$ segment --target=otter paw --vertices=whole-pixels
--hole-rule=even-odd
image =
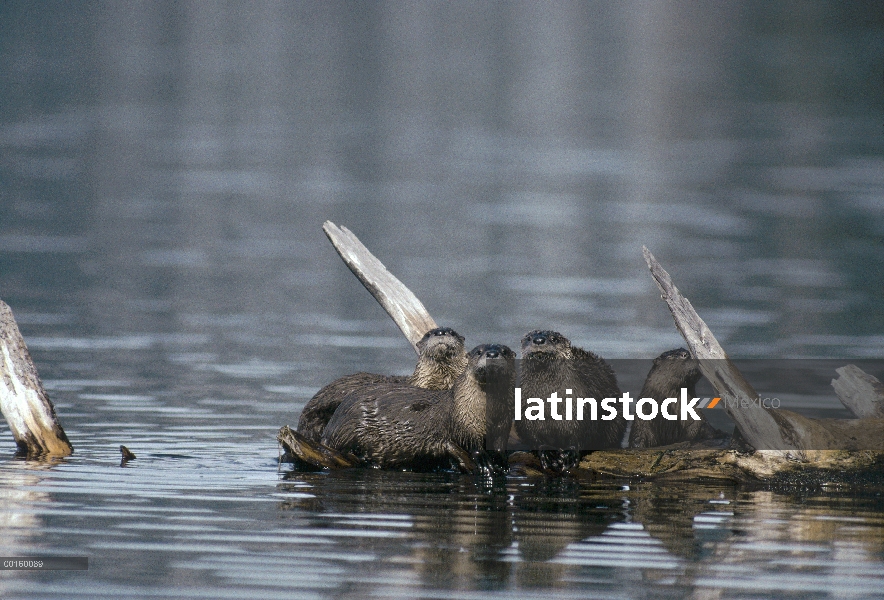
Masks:
[[[494,451],[489,452],[483,449],[472,451],[471,456],[477,467],[478,472],[485,476],[500,475],[504,475],[509,471],[508,461],[506,455],[502,453]]]
[[[542,466],[543,470],[550,473],[560,474],[577,466],[579,462],[579,452],[576,447],[572,446],[564,449],[558,448],[545,447],[538,449],[537,454]]]

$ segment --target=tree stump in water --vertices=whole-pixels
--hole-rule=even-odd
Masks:
[[[69,456],[73,449],[57,418],[54,407],[46,394],[9,306],[0,300],[0,408],[11,429],[18,448],[18,454],[27,457],[52,456]]]

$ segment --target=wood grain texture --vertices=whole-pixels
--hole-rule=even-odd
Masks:
[[[839,377],[832,380],[832,386],[840,401],[859,418],[884,418],[884,385],[875,377],[866,373],[854,365],[850,364],[835,370]]]
[[[9,305],[0,300],[0,408],[9,425],[18,448],[18,453],[29,457],[46,456],[66,456],[72,453],[73,449],[57,417],[54,407],[46,394]]]
[[[367,249],[351,231],[344,227],[339,227],[330,221],[326,221],[323,226],[323,230],[345,263],[394,321],[417,352],[417,344],[426,332],[438,326],[424,306],[406,286],[388,271],[384,265]]]
[[[723,399],[755,399],[759,395],[731,361],[706,324],[700,317],[691,304],[679,291],[666,271],[647,248],[643,246],[643,254],[648,267],[673,317],[676,326],[694,357],[698,359],[701,371]],[[769,448],[784,450],[801,448],[800,440],[793,439],[789,434],[790,427],[770,411],[758,406],[739,408],[726,403],[725,410],[736,423],[745,441],[756,449]]]

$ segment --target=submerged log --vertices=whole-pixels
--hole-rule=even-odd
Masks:
[[[411,291],[386,269],[384,265],[364,246],[354,234],[344,227],[339,227],[330,221],[326,221],[323,226],[323,230],[345,263],[359,280],[380,304],[400,329],[417,352],[417,344],[426,332],[438,326],[423,305]]]
[[[9,425],[18,448],[18,454],[29,457],[71,455],[73,449],[57,418],[53,405],[47,396],[9,306],[0,300],[0,377],[0,408]]]

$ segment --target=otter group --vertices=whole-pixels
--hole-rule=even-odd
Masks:
[[[299,448],[304,450],[292,458],[316,467],[331,467],[362,464],[380,468],[428,470],[453,466],[469,472],[479,468],[501,471],[506,468],[506,444],[512,421],[509,405],[516,382],[515,353],[504,345],[493,344],[479,345],[466,354],[463,337],[450,328],[435,328],[426,333],[417,344],[419,359],[412,376],[403,377],[358,373],[341,378],[324,387],[307,403],[299,421],[296,435]]]
[[[587,451],[624,447],[648,447],[709,438],[719,433],[703,421],[690,423],[660,419],[634,422],[628,441],[624,439],[628,425],[621,415],[610,421],[578,420],[513,420],[513,390],[520,385],[523,395],[543,397],[555,390],[559,395],[605,398],[621,396],[615,373],[606,361],[595,354],[572,345],[566,337],[555,331],[533,330],[521,339],[521,369],[516,369],[514,352],[502,344],[479,345],[466,354],[463,337],[448,327],[428,331],[417,344],[419,358],[412,376],[390,376],[362,373],[342,377],[321,389],[305,406],[297,426],[297,447],[314,451],[295,452],[294,461],[320,467],[364,465],[378,468],[424,470],[455,468],[470,472],[480,469],[498,473],[507,470],[507,443],[513,429],[519,443],[537,455],[545,472],[563,472],[575,466]],[[676,349],[655,359],[640,396],[659,399],[674,396],[680,387],[693,388],[701,376],[696,363],[685,349]]]

